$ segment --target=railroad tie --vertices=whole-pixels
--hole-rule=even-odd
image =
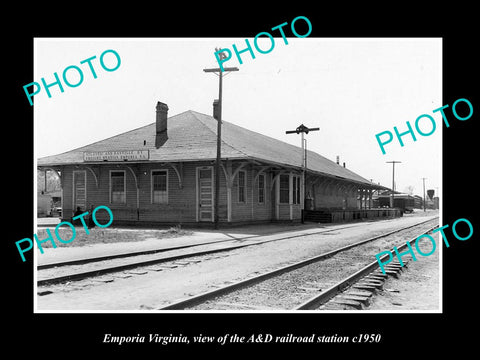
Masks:
[[[350,289],[348,292],[349,295],[355,295],[365,297],[372,297],[372,292],[369,291],[359,290]]]
[[[190,264],[190,261],[178,260],[179,261],[175,261],[173,264],[184,266]]]
[[[398,264],[399,265],[395,264],[389,264],[384,267],[386,269],[394,269],[403,270],[404,267]]]
[[[368,276],[369,280],[370,279],[381,281],[385,281],[388,276],[387,274],[377,274],[373,273]]]
[[[132,275],[124,272],[122,273],[118,273],[110,275],[115,278],[119,278],[124,279],[132,277]]]
[[[91,278],[90,281],[97,282],[106,283],[113,282],[114,280],[114,278],[109,276],[107,277],[101,277]]]
[[[357,309],[360,310],[363,308],[362,303],[356,300],[346,299],[347,298],[336,297],[333,301],[333,303],[349,306]]]
[[[369,291],[375,293],[377,289],[375,286],[365,283],[357,283],[351,287],[359,290],[361,290]]]
[[[143,275],[148,273],[148,271],[146,270],[137,270],[133,269],[135,270],[129,270],[128,272],[129,274],[138,275]]]
[[[346,293],[340,296],[339,297],[339,298],[344,299],[356,301],[361,303],[367,306],[370,304],[370,296],[359,295],[355,295],[350,293]]]
[[[369,285],[374,287],[380,289],[383,287],[383,281],[376,280],[372,279],[364,278],[358,283],[362,284]]]
[[[399,277],[399,274],[401,270],[400,269],[394,270],[386,269],[385,272],[386,274],[394,277],[397,278]]]
[[[52,292],[54,291],[46,290],[44,291],[38,291],[37,294],[39,296],[44,296],[50,294],[54,293]]]
[[[155,267],[146,267],[145,269],[149,271],[154,271],[156,272],[164,270],[165,268],[157,266]]]
[[[388,264],[389,265],[393,265],[403,267],[407,267],[409,262],[409,260],[402,260],[402,263],[400,263],[400,261],[396,259],[395,260]],[[403,262],[403,266],[402,264]]]
[[[162,265],[157,265],[160,267],[166,269],[176,268],[179,266],[176,264],[160,264]]]
[[[319,308],[319,310],[348,310],[352,308],[347,305],[342,304],[333,302],[334,301],[330,301],[325,304],[321,305]]]

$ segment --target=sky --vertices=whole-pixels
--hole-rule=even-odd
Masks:
[[[432,113],[442,105],[442,38],[288,38],[288,45],[279,37],[271,53],[261,54],[253,48],[255,59],[247,52],[241,54],[242,65],[234,55],[223,66],[236,66],[240,70],[224,76],[222,116],[224,120],[300,147],[300,135],[284,133],[302,124],[321,129],[306,135],[307,147],[333,161],[339,156],[341,164],[365,178],[388,187],[392,186],[392,165],[386,161],[401,161],[395,168],[396,190],[401,191],[413,185],[414,194],[423,196],[423,177],[427,189],[441,190],[442,133],[443,127],[440,113]],[[43,88],[34,98],[35,158],[62,153],[154,122],[156,101],[167,103],[170,116],[189,110],[212,115],[212,101],[218,97],[218,77],[212,73],[205,73],[202,69],[218,67],[214,54],[216,47],[232,49],[234,43],[240,51],[246,47],[244,38],[36,38],[34,42],[34,82],[53,83],[55,71],[61,79],[64,69],[71,65],[79,66],[85,78],[77,88],[64,85],[64,93],[55,85],[50,87],[51,99]],[[401,147],[397,139],[385,146],[386,154],[382,154],[375,135],[383,131],[392,132],[395,125],[401,133],[407,130],[407,120],[415,129],[415,121],[421,114],[428,114],[436,120],[436,131],[430,136],[416,135],[416,141],[409,135],[402,136],[405,146]],[[108,72],[101,67],[99,60],[101,53],[111,49],[119,54],[121,62],[117,70]],[[420,129],[427,134],[433,126],[424,118],[419,123]],[[116,66],[116,60],[110,52],[104,58],[107,67]],[[95,80],[87,64],[80,61],[96,56],[91,62],[97,76]],[[70,83],[79,82],[76,71],[71,69],[67,72]],[[269,38],[261,38],[258,44],[261,49],[269,49]]]

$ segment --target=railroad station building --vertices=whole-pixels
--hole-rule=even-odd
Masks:
[[[217,140],[217,121],[215,117],[191,110],[169,117],[167,104],[157,102],[156,113],[152,110],[153,123],[67,152],[38,159],[37,164],[38,169],[55,171],[61,179],[62,195],[62,219],[69,221],[77,208],[86,211],[100,205],[108,205],[114,216],[114,224],[208,224],[214,221],[214,177]],[[341,165],[314,152],[308,151],[304,190],[301,183],[302,165],[302,149],[267,136],[243,128],[222,120],[221,166],[218,216],[220,224],[229,224],[280,221],[300,221],[303,200],[307,214],[317,221],[340,221],[358,217],[383,216],[378,212],[368,211],[372,206],[372,191],[386,188],[371,182]],[[217,109],[215,101],[213,115]]]

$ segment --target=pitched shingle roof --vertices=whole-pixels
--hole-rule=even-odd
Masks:
[[[149,150],[149,161],[158,162],[169,162],[207,160],[212,160],[216,158],[216,134],[217,122],[213,117],[190,110],[168,118],[168,140],[159,148],[155,148],[156,124],[154,123],[63,153],[38,159],[37,166],[53,166],[84,163],[82,152],[132,150]],[[302,149],[279,140],[260,134],[222,120],[222,159],[251,159],[263,162],[297,167],[301,168]],[[312,151],[308,151],[307,158],[307,166],[309,171],[365,184],[372,185],[368,180],[324,157]]]

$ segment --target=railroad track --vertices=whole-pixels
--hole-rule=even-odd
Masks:
[[[386,249],[380,244],[375,251],[372,242],[389,237],[398,232],[409,230],[413,227],[421,226],[429,222],[438,221],[438,217],[418,224],[353,244],[271,271],[210,291],[159,307],[158,310],[180,310],[184,309],[201,310],[310,310],[319,308],[344,291],[365,278],[364,284],[360,284],[359,288],[354,290],[343,299],[343,303],[358,308],[363,304],[368,304],[368,287],[372,291],[377,287],[381,286],[382,275],[372,274],[378,267],[378,263],[375,259],[375,254]],[[424,229],[408,242],[413,243],[419,235],[430,232],[439,225],[425,227]],[[393,263],[387,267],[391,273],[399,270],[399,265]],[[403,246],[396,246],[400,251],[406,246],[404,237],[399,241]]]
[[[266,242],[289,239],[306,235],[313,235],[331,232],[353,227],[358,226],[358,224],[347,226],[331,229],[314,230],[309,232],[303,232],[300,234],[291,233],[278,237],[275,235],[256,235],[237,238],[202,242],[197,243],[161,248],[131,252],[106,255],[96,257],[82,258],[59,262],[54,262],[42,264],[37,266],[37,270],[42,270],[74,265],[81,265],[115,259],[133,257],[143,255],[162,253],[172,251],[186,249],[215,244],[230,243],[234,244],[243,241],[249,241],[259,237],[265,237],[274,236],[276,239],[262,241],[250,244],[244,244],[240,245],[236,248],[261,244]],[[230,250],[230,247],[225,247],[226,250]],[[199,252],[197,253],[204,254]]]
[[[126,254],[109,255],[100,257],[53,263],[41,265],[37,267],[37,286],[43,286],[81,280],[124,271],[191,258],[199,257],[217,253],[230,251],[241,248],[263,244],[270,242],[290,239],[299,237],[326,233],[352,227],[351,225],[339,228],[293,234],[288,234],[281,236],[263,236],[266,240],[256,241],[254,237],[249,237],[232,240],[226,240],[152,250]],[[331,252],[331,255],[336,252],[368,242],[384,236],[398,232],[431,221],[431,219],[404,228],[398,229],[387,234],[365,240]],[[194,249],[206,245],[212,246],[209,249],[197,251]],[[184,250],[181,252],[172,254],[168,252]]]
[[[385,274],[379,269],[372,271],[367,268],[365,270],[366,276],[362,273],[356,273],[336,284],[321,294],[313,297],[295,308],[294,310],[346,310],[355,309],[360,310],[369,306],[373,298],[373,296],[378,290],[383,289],[384,282],[390,276],[398,278],[400,274],[408,265],[409,261],[403,259],[403,266],[397,259],[385,266],[386,273]]]

